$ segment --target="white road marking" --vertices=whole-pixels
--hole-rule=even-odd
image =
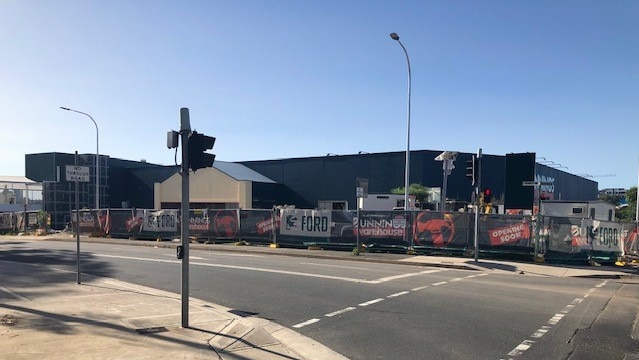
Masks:
[[[584,299],[582,298],[577,298],[575,299],[570,303],[575,305],[581,303]]]
[[[471,275],[464,277],[468,279],[470,278],[474,278],[478,276],[476,275]]]
[[[189,259],[200,260],[208,260],[208,259],[200,257],[195,256],[191,256],[190,254]],[[160,255],[174,257],[177,255],[173,254],[162,254]]]
[[[242,270],[291,275],[310,277],[360,283],[376,284],[377,282],[369,280],[363,279],[343,277],[318,274],[306,273],[290,271],[272,269],[251,267],[230,265],[218,264],[196,262],[192,262],[189,264],[194,265],[221,268]],[[181,264],[181,260],[168,260],[147,258],[98,254],[94,254],[94,256],[99,257],[116,258],[130,260],[146,261],[153,262],[166,263]]]
[[[455,282],[463,280],[463,278],[455,278],[448,281],[452,282]]]
[[[431,284],[433,286],[437,286],[442,285],[448,283],[447,281],[441,281],[443,282],[439,282]]]
[[[548,323],[552,325],[556,325],[565,315],[566,314],[557,313],[559,314],[555,314],[552,318],[548,320]]]
[[[570,312],[571,310],[575,308],[575,305],[571,304],[568,305],[560,312],[566,314]]]
[[[325,314],[326,317],[331,317],[343,314],[345,313],[357,309],[354,307],[348,307],[331,313]]]
[[[393,298],[408,294],[409,294],[409,291],[403,291],[401,292],[395,293],[388,296],[386,297],[390,298]]]
[[[487,273],[482,273],[475,276],[477,276],[478,277],[490,275]]]
[[[507,354],[510,356],[516,356],[520,355],[525,351],[529,349],[532,344],[534,344],[534,341],[530,340],[525,340],[521,343],[510,352]]]
[[[359,304],[358,306],[365,307],[373,304],[378,303],[384,300],[383,298],[377,298],[379,299],[370,300],[370,301]]]
[[[544,335],[549,331],[551,327],[549,326],[544,325],[534,333],[530,336],[533,338],[540,338]]]
[[[411,289],[411,291],[419,291],[427,288],[431,286],[430,285],[427,285],[423,286]]]
[[[391,281],[394,280],[406,278],[421,275],[434,273],[444,271],[440,269],[436,269],[438,270],[428,270],[412,273],[403,274],[385,277],[370,281],[371,284],[378,284]]]
[[[320,319],[314,318],[307,321],[294,325],[293,324],[293,328],[302,328],[302,327],[316,323],[320,321]]]
[[[300,262],[300,264],[307,265],[322,266],[326,267],[343,268],[349,269],[364,270],[370,270],[370,268],[357,267],[349,266],[336,265],[326,264],[315,263],[307,262]]]

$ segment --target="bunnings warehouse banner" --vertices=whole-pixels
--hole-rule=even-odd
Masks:
[[[331,210],[312,210],[290,209],[283,209],[280,221],[280,234],[293,236],[316,237],[321,237],[328,238],[331,234]]]
[[[190,236],[203,237],[207,237],[210,230],[210,220],[208,214],[208,209],[190,209],[189,214],[189,232]]]
[[[402,212],[374,212],[376,213],[360,211],[359,218],[355,217],[355,226],[354,233],[359,234],[360,238],[385,238],[404,239],[406,228],[408,227],[407,220],[407,216]]]
[[[454,212],[446,213],[430,211],[418,212],[415,219],[414,230],[414,246],[432,247],[465,248],[468,242],[470,232],[469,231],[471,217],[468,213]]]

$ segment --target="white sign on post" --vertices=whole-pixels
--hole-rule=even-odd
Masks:
[[[66,180],[70,181],[89,182],[90,178],[89,172],[90,173],[89,167],[68,165],[66,167]]]

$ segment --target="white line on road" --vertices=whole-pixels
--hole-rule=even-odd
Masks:
[[[336,265],[326,264],[315,263],[307,262],[300,262],[300,264],[307,265],[322,266],[326,267],[343,268],[349,269],[364,270],[370,270],[370,268],[357,267],[349,266]]]
[[[441,281],[443,282],[439,282],[431,284],[433,286],[437,286],[442,285],[448,283],[447,281]]]
[[[555,314],[552,318],[548,320],[548,323],[552,325],[556,325],[565,315],[566,314],[557,313],[559,314]]]
[[[203,266],[221,268],[242,270],[291,275],[310,277],[328,279],[359,283],[377,284],[377,282],[369,280],[363,279],[343,277],[309,273],[298,272],[263,268],[250,267],[230,265],[195,262],[190,262],[191,265]],[[146,261],[153,262],[166,263],[181,264],[181,260],[170,260],[134,257],[99,254],[94,254],[94,256],[99,257],[116,258],[130,260]]]
[[[463,278],[455,278],[448,281],[452,282],[455,282],[463,280]]]
[[[325,314],[326,317],[331,317],[343,314],[345,313],[357,309],[354,307],[348,307],[331,313]]]
[[[314,318],[307,321],[294,325],[293,324],[293,328],[302,328],[302,327],[316,323],[320,321],[320,319]]]
[[[200,260],[208,260],[208,259],[200,257],[194,256],[189,256],[189,259]],[[162,254],[160,255],[174,257],[177,255],[173,254]]]
[[[393,298],[408,294],[409,294],[409,291],[403,291],[401,292],[395,293],[388,296],[386,297],[390,298]]]
[[[546,334],[550,329],[552,327],[544,325],[534,333],[530,336],[533,338],[540,338]]]
[[[394,280],[407,278],[410,277],[421,275],[434,273],[444,271],[440,269],[436,269],[438,270],[429,270],[412,273],[403,274],[385,277],[370,281],[371,284],[378,284]]]
[[[383,298],[379,298],[377,299],[371,300],[360,304],[357,306],[365,307],[373,304],[378,303],[384,300]]]
[[[524,351],[528,350],[533,343],[534,345],[534,341],[529,340],[525,340],[521,343],[510,352],[507,354],[510,356],[517,356],[521,355]]]
[[[411,289],[411,291],[419,291],[427,288],[431,286],[429,285],[424,285],[426,286],[422,286]]]

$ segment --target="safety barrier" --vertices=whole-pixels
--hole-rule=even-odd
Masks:
[[[230,209],[190,209],[189,230],[191,238],[204,242],[244,242],[258,244],[299,247],[316,246],[324,248],[341,248],[352,249],[359,244],[367,251],[380,251],[413,252],[423,254],[471,254],[474,250],[475,214],[460,212],[413,211],[365,211],[290,209],[258,210]],[[639,256],[636,223],[620,223],[577,218],[540,216],[538,222],[535,216],[513,215],[479,214],[477,226],[479,250],[483,256],[531,259],[536,256],[551,262],[614,261],[622,255]],[[72,229],[78,228],[83,235],[119,237],[139,239],[174,239],[180,235],[179,209],[92,209],[79,211],[79,220],[71,213]],[[24,213],[1,213],[0,218],[0,231],[14,230],[17,224],[24,224]],[[27,213],[29,224],[35,219],[36,213]]]

